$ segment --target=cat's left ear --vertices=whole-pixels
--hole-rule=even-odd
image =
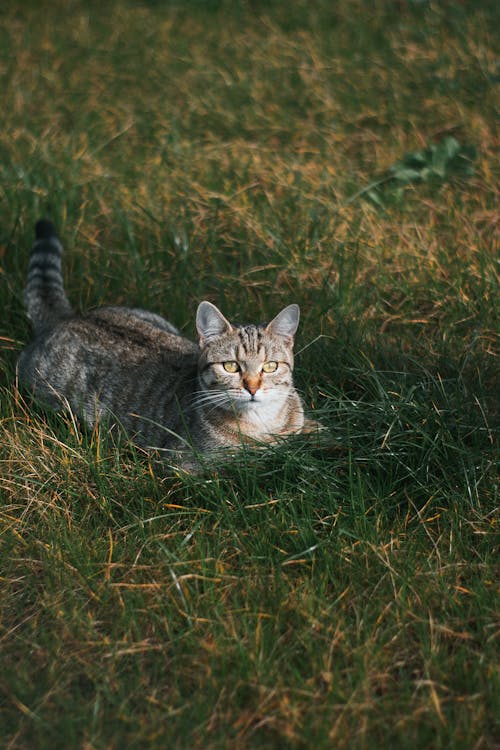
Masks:
[[[219,336],[232,330],[232,326],[215,305],[207,301],[202,301],[198,306],[196,318],[196,325],[200,340],[200,346]]]
[[[284,308],[267,326],[265,331],[282,336],[291,342],[297,330],[300,317],[300,307],[296,304],[292,304]]]

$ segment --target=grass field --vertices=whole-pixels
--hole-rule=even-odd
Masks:
[[[499,205],[497,136],[499,3],[341,0],[141,2],[7,2],[0,8],[0,513],[0,737],[8,750],[148,748],[215,749],[498,748],[498,685],[496,528],[498,393],[498,273],[495,234]],[[327,428],[320,445],[297,439],[264,455],[247,453],[223,474],[188,477],[156,476],[143,454],[80,431],[69,417],[44,414],[15,389],[15,356],[31,336],[21,300],[34,222],[42,214],[55,219],[66,247],[65,276],[69,296],[77,307],[113,302],[148,308],[164,315],[193,337],[196,304],[207,297],[234,320],[264,320],[292,301],[302,305],[295,377],[306,402]]]

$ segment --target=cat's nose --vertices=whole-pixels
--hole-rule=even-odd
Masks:
[[[245,388],[253,397],[257,391],[259,387],[259,383],[258,379],[246,378],[243,382]]]

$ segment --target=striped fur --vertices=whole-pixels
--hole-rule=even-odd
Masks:
[[[196,320],[199,341],[198,345],[182,336],[173,325],[157,314],[136,308],[103,307],[80,314],[73,312],[64,290],[61,272],[62,247],[50,222],[43,220],[36,225],[36,239],[31,255],[25,296],[27,309],[34,326],[34,339],[20,355],[18,363],[19,380],[43,402],[55,409],[69,408],[90,426],[104,422],[107,426],[120,425],[131,439],[144,448],[162,451],[169,461],[190,469],[197,465],[196,455],[212,455],[218,450],[241,446],[245,442],[268,442],[309,429],[311,423],[305,420],[302,402],[293,385],[293,340],[299,318],[298,305],[289,305],[266,325],[237,326],[229,322],[215,306],[206,301],[199,304]]]
[[[54,225],[48,220],[42,219],[37,222],[35,230],[36,239],[32,247],[24,298],[29,317],[36,333],[46,327],[50,327],[60,320],[71,315],[72,309],[64,290],[61,266],[61,260],[63,249],[56,233]]]

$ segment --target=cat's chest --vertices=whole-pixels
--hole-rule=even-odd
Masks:
[[[260,440],[268,435],[275,435],[280,433],[287,418],[287,412],[285,403],[280,399],[263,402],[261,401],[249,402],[247,406],[238,414],[238,427],[243,434]]]

